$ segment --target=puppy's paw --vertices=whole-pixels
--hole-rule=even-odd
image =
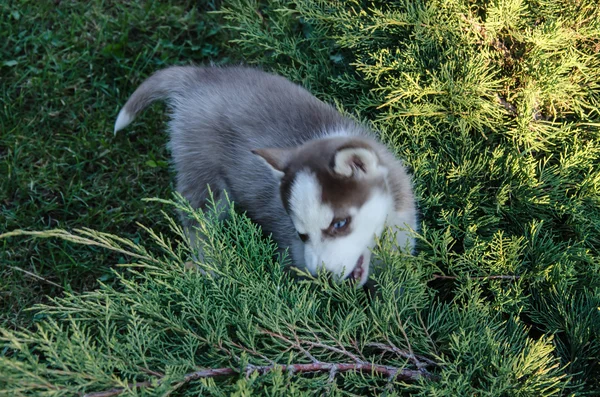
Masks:
[[[189,261],[185,263],[184,266],[186,270],[194,270],[199,272],[204,275],[207,275],[207,272],[200,268],[197,264],[192,261]]]

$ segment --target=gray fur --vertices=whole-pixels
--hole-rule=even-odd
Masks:
[[[218,199],[225,189],[231,200],[277,242],[281,249],[289,248],[295,265],[302,268],[304,262],[302,244],[282,202],[278,180],[265,160],[251,151],[263,148],[290,148],[341,131],[348,135],[367,140],[390,171],[388,183],[396,201],[396,209],[415,212],[410,180],[401,163],[362,126],[343,116],[331,106],[320,101],[306,90],[282,77],[245,67],[207,67],[177,66],[158,71],[144,82],[131,96],[122,110],[126,121],[117,123],[116,130],[123,128],[154,100],[166,100],[171,114],[169,123],[170,147],[176,172],[177,190],[196,208],[203,208],[207,195],[207,183]],[[185,220],[185,227],[194,226]]]

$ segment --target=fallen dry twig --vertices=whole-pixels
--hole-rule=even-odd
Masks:
[[[265,374],[277,368],[294,373],[302,373],[329,372],[331,377],[338,373],[355,371],[359,372],[376,374],[385,376],[391,381],[398,379],[405,380],[417,380],[425,375],[419,370],[403,369],[397,367],[364,363],[328,363],[321,362],[317,363],[278,365],[272,365],[262,366],[248,365],[242,372],[248,376],[253,373]],[[204,369],[189,373],[185,375],[182,383],[186,383],[197,379],[239,375],[241,371],[231,368],[217,368],[213,369]],[[114,388],[108,390],[84,394],[83,397],[110,397],[119,395],[125,392],[126,388]],[[128,388],[140,388],[152,386],[153,382],[149,381],[131,383]],[[158,379],[155,384],[160,384],[162,379]]]
[[[473,280],[496,280],[500,279],[505,280],[517,280],[521,277],[517,275],[497,275],[493,276],[468,277]],[[437,280],[435,279],[444,280],[456,280],[459,278],[456,276],[449,276],[445,275],[433,274],[431,279],[428,281]]]

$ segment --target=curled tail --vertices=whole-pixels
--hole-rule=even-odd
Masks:
[[[120,111],[115,122],[114,131],[115,134],[129,125],[135,119],[138,114],[155,101],[169,99],[175,96],[192,83],[197,72],[198,68],[190,66],[174,66],[157,71],[143,82],[134,92]]]

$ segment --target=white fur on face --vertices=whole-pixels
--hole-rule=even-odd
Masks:
[[[323,203],[321,199],[322,189],[316,178],[313,174],[306,172],[299,172],[296,176],[291,189],[290,201],[291,215],[294,224],[298,232],[303,234],[307,234],[312,241],[313,238],[320,239],[321,234],[321,230],[326,229],[330,224],[334,215],[333,209],[329,206]]]
[[[363,286],[369,276],[370,250],[374,245],[376,236],[380,235],[384,228],[386,220],[393,207],[393,198],[388,194],[379,190],[375,190],[361,208],[350,208],[351,221],[350,225],[351,231],[348,235],[337,237],[324,237],[323,232],[333,221],[334,213],[333,209],[321,200],[321,187],[315,176],[306,172],[301,172],[296,177],[291,189],[290,201],[291,217],[298,232],[309,236],[309,240],[305,244],[305,262],[308,270],[314,275],[321,266],[342,279],[348,277],[353,270],[361,255],[363,256],[363,272],[358,284]]]

